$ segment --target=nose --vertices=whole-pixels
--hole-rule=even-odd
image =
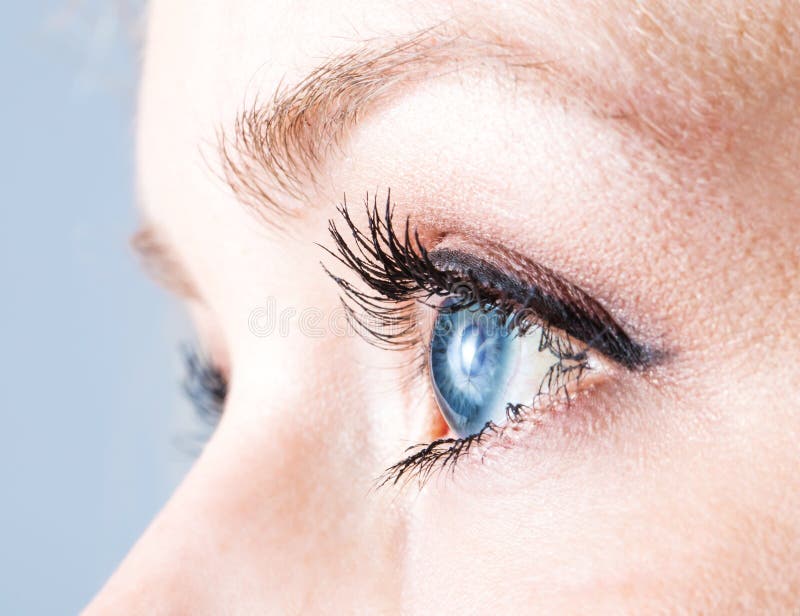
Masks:
[[[350,420],[348,409],[359,403],[357,391],[329,385],[309,404],[306,387],[279,401],[251,395],[233,386],[222,423],[187,477],[96,598],[85,610],[85,615],[122,614],[319,613],[343,612],[390,613],[397,610],[403,518],[395,498],[373,489],[379,462],[371,453],[369,427]]]

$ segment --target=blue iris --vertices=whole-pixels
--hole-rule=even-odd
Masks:
[[[498,412],[504,412],[506,402],[503,398],[513,362],[511,361],[514,337],[505,324],[505,319],[495,310],[486,311],[476,307],[460,310],[440,312],[435,323],[431,345],[430,366],[434,391],[443,416],[450,427],[460,437],[478,433],[488,421],[498,421]]]

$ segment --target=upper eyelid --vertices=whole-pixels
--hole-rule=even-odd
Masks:
[[[505,295],[521,309],[532,308],[537,316],[550,326],[563,331],[610,357],[628,369],[639,370],[649,367],[662,357],[663,353],[633,340],[608,312],[597,302],[581,289],[567,282],[548,269],[519,255],[513,255],[517,270],[525,273],[525,278],[468,253],[445,248],[431,251],[430,256],[433,263],[442,268],[458,267],[461,272],[469,272],[470,279],[484,289],[502,289]],[[580,318],[581,328],[576,330],[576,320],[568,315],[572,312]]]
[[[345,280],[328,272],[343,292],[343,298],[354,301],[379,329],[372,328],[352,308],[349,313],[367,337],[388,344],[415,343],[416,329],[396,313],[405,300],[423,300],[432,296],[460,295],[464,290],[472,294],[471,303],[497,303],[510,316],[516,311],[525,318],[525,310],[531,311],[539,323],[558,330],[598,351],[629,370],[644,370],[664,355],[634,341],[602,306],[579,288],[569,283],[552,271],[534,262],[499,248],[484,247],[484,252],[506,254],[506,261],[516,262],[516,268],[503,268],[473,254],[445,248],[437,248],[430,252],[423,245],[417,232],[411,232],[408,217],[402,232],[395,231],[389,191],[383,215],[379,213],[376,195],[372,206],[366,201],[367,231],[361,230],[351,218],[345,201],[339,210],[350,233],[342,236],[333,221],[329,221],[329,229],[336,245],[336,251],[325,248],[328,253],[358,275],[374,295],[364,293]],[[395,327],[399,324],[404,326],[387,334],[380,327]],[[346,240],[345,236],[351,236],[352,244]],[[515,269],[525,273],[516,276]]]

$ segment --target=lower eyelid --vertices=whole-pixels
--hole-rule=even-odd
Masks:
[[[607,424],[614,421],[613,413],[599,412],[607,406],[597,401],[590,392],[596,384],[575,395],[570,401],[522,411],[518,417],[500,425],[487,426],[481,433],[462,439],[449,436],[407,450],[404,459],[388,469],[376,481],[377,488],[388,485],[406,486],[415,482],[421,490],[433,476],[447,472],[448,476],[465,471],[471,473],[485,469],[488,478],[495,482],[511,465],[507,456],[514,453],[528,458],[533,451],[533,463],[545,460],[544,452],[557,451],[562,454],[569,448],[582,449],[590,442],[596,441],[601,431],[608,428]]]
[[[427,396],[429,408],[428,432],[423,438],[430,442],[408,452],[402,461],[388,469],[377,481],[377,486],[418,482],[420,487],[431,477],[446,470],[455,472],[456,467],[472,468],[476,465],[482,466],[495,459],[502,465],[507,454],[516,449],[542,451],[564,446],[566,437],[573,445],[576,439],[582,440],[594,433],[597,416],[596,393],[602,393],[606,385],[614,381],[619,371],[612,362],[607,362],[597,353],[587,348],[587,367],[577,384],[572,383],[567,395],[540,398],[537,404],[532,404],[535,391],[528,392],[529,399],[522,403],[517,417],[496,424],[475,435],[462,439],[456,438],[445,422],[434,396]],[[431,329],[438,313],[436,308],[443,300],[438,298],[429,305],[413,304],[410,309],[418,311],[417,323],[425,327],[419,338],[423,343],[424,364],[416,375],[424,380],[424,386],[431,390],[428,357]],[[431,447],[433,452],[409,462],[415,453],[424,452]],[[492,469],[502,473],[502,467]],[[512,405],[521,401],[509,401]]]

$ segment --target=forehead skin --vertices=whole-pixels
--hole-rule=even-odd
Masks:
[[[412,34],[442,23],[455,23],[466,32],[480,32],[482,37],[526,42],[540,61],[558,60],[576,81],[590,81],[595,92],[612,95],[611,113],[634,116],[638,128],[655,143],[669,145],[669,157],[690,162],[677,170],[696,184],[712,181],[718,166],[727,166],[726,182],[743,183],[738,201],[766,203],[773,210],[762,215],[797,222],[798,213],[793,206],[798,184],[794,163],[797,148],[798,46],[796,27],[798,9],[790,2],[752,3],[626,2],[560,3],[556,6],[533,2],[447,2],[437,3],[401,2],[236,2],[152,2],[140,111],[140,191],[147,216],[155,221],[174,216],[162,226],[171,233],[177,232],[186,216],[205,215],[210,208],[197,209],[196,202],[211,202],[222,222],[232,216],[230,198],[209,199],[209,191],[224,191],[207,170],[220,171],[214,148],[219,127],[230,128],[239,111],[256,98],[267,101],[282,84],[293,84],[328,57],[351,49],[363,41]],[[331,181],[325,196],[338,201],[344,187]],[[192,255],[187,261],[202,263],[203,255]],[[782,257],[796,258],[796,249]]]
[[[590,604],[611,611],[707,611],[791,605],[799,582],[798,410],[800,326],[795,308],[800,300],[800,180],[799,7],[793,2],[593,2],[157,1],[152,2],[141,93],[138,154],[143,215],[168,238],[204,300],[197,325],[224,346],[235,376],[223,424],[184,485],[109,587],[128,602],[145,588],[189,612],[262,611],[258,602],[300,612],[359,600],[371,612],[467,612],[489,605],[503,613],[519,609],[578,611]],[[354,344],[297,337],[258,339],[248,330],[248,315],[270,295],[286,307],[332,307],[337,298],[320,273],[317,243],[326,241],[325,223],[344,190],[359,194],[378,185],[408,196],[413,212],[424,212],[429,198],[438,225],[462,224],[478,236],[492,234],[556,264],[600,299],[622,295],[620,311],[647,332],[649,318],[680,366],[652,386],[660,395],[632,397],[633,419],[621,426],[619,436],[563,451],[538,440],[536,456],[507,451],[501,476],[477,473],[405,497],[386,492],[364,499],[376,470],[396,459],[396,443],[364,453],[363,443],[381,443],[381,435],[401,433],[403,400],[388,401],[384,387],[358,382],[359,369],[373,359]],[[484,40],[524,44],[535,61],[556,61],[568,81],[621,124],[623,137],[589,122],[531,100],[519,115],[494,113],[494,89],[456,89],[463,76],[371,111],[349,131],[343,149],[309,200],[276,194],[279,204],[304,212],[280,235],[249,214],[221,179],[216,140],[248,102],[270,99],[281,84],[293,85],[324,60],[366,42],[406,36],[443,24]],[[489,216],[477,206],[509,196],[540,165],[541,209],[496,206]],[[528,133],[554,139],[515,175]],[[563,193],[584,221],[565,234]],[[475,127],[474,143],[446,143],[463,126]],[[381,417],[365,421],[356,410],[382,406]],[[337,436],[312,439],[321,424]],[[176,572],[174,554],[194,565]],[[546,163],[582,158],[573,168]]]

